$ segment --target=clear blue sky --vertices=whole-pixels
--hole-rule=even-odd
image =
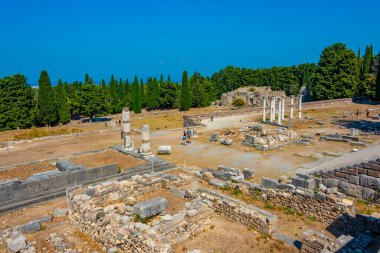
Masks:
[[[190,73],[198,71],[205,75],[209,75],[229,65],[253,68],[292,65],[308,62],[318,62],[321,49],[335,42],[343,42],[356,51],[368,44],[373,43],[376,54],[380,46],[380,0],[320,0],[316,1],[298,0],[249,1],[245,0],[201,0],[121,1],[25,0],[0,0],[0,76],[22,73],[26,75],[30,84],[36,85],[41,69],[47,70],[53,83],[60,77],[66,81],[83,80],[86,72],[97,82],[104,78],[108,81],[111,74],[119,77],[132,79],[135,74],[144,79],[149,76],[169,75],[175,80],[180,80],[183,70],[187,69]]]

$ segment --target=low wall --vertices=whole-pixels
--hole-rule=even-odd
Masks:
[[[21,200],[33,195],[42,193],[46,191],[67,187],[76,183],[88,181],[108,176],[115,175],[119,173],[119,169],[117,164],[113,164],[111,165],[107,165],[91,169],[87,169],[66,173],[58,173],[48,178],[37,180],[16,181],[8,182],[0,185],[0,203],[3,202],[20,199]]]
[[[258,113],[262,112],[262,107],[247,108],[243,109],[226,111],[218,112],[214,112],[205,114],[189,115],[184,115],[183,118],[184,123],[184,127],[198,126],[202,125],[201,121],[204,119],[209,119],[212,117],[216,118],[232,116],[243,115],[254,113]],[[302,104],[303,109],[306,108],[322,106],[333,106],[352,103],[353,98],[342,98],[344,99],[327,100],[310,102],[306,102]],[[288,108],[290,105],[290,101],[286,99],[285,106],[285,110],[289,110]],[[298,106],[296,99],[294,105],[294,109],[297,110]],[[269,106],[268,104],[267,109],[269,113]]]
[[[316,173],[322,177],[322,184],[329,188],[333,187],[337,187],[341,192],[347,195],[366,200],[369,200],[380,203],[380,159],[379,159],[359,164],[356,164],[338,169],[325,171],[321,171]]]
[[[268,235],[272,234],[276,231],[277,227],[277,216],[270,213],[266,211],[238,200],[216,192],[214,191],[203,189],[196,190],[202,194],[202,198],[207,199],[213,202],[213,208],[216,213],[220,214],[233,221],[238,222],[244,225],[249,227],[253,227],[259,231]]]

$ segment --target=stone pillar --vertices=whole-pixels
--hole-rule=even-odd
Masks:
[[[150,138],[150,129],[149,125],[142,125],[142,130],[141,128],[142,136],[141,140],[142,142],[142,149],[141,151],[144,156],[150,156],[152,155],[151,151]]]
[[[299,97],[298,112],[298,119],[301,119],[302,117],[302,99],[303,95],[301,93]]]
[[[285,120],[285,97],[282,97],[281,100],[282,105],[281,114],[281,119],[284,120]]]
[[[282,121],[281,123],[282,115],[282,98],[278,98],[278,120],[277,118],[278,122],[277,120],[278,125],[281,125]]]
[[[293,119],[294,107],[293,109],[294,103],[294,97],[296,96],[292,95],[291,94],[290,107],[290,117],[291,121]]]
[[[124,142],[124,149],[129,150],[129,151],[134,150],[134,145],[132,140],[131,139],[131,133],[130,116],[130,112],[128,108],[123,108],[122,113],[122,133],[121,135]]]
[[[274,97],[270,97],[270,123],[274,122],[273,121],[273,113],[274,109],[273,111],[274,104],[273,101],[274,101]]]
[[[266,122],[266,97],[261,98],[263,99],[263,112],[262,121],[265,122]]]

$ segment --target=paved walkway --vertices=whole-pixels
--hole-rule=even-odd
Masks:
[[[327,160],[318,161],[319,165],[312,163],[317,166],[309,166],[313,164],[308,164],[303,166],[300,170],[300,172],[314,172],[322,170],[329,170],[338,168],[343,167],[357,163],[361,163],[366,161],[373,160],[380,158],[380,145],[379,143],[364,149],[357,151],[359,152],[346,153],[339,157]]]

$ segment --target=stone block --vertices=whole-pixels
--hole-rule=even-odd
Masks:
[[[328,188],[334,187],[338,187],[339,184],[339,180],[332,178],[325,178],[323,179],[322,180],[323,184]]]
[[[157,154],[171,154],[171,146],[158,146],[157,150]]]
[[[338,172],[335,173],[336,177],[337,177],[345,179],[349,179],[349,174]]]
[[[349,181],[347,181],[351,184],[359,185],[359,176],[351,175],[350,174]]]
[[[291,179],[291,184],[298,188],[300,187],[301,188],[305,188],[305,180],[304,178],[294,177],[292,178]]]
[[[372,177],[365,175],[361,174],[363,175],[360,175],[360,186],[366,187],[371,189],[378,190],[380,189],[380,179],[378,178]]]
[[[363,187],[362,190],[362,199],[366,200],[370,200],[374,198],[375,194],[375,191],[372,189],[365,187]]]
[[[254,174],[254,170],[247,168],[243,169],[243,171],[244,179],[248,179],[252,178]]]
[[[277,181],[272,179],[263,177],[262,180],[262,186],[266,188],[273,189],[277,189],[277,188],[279,184]]]
[[[217,179],[211,179],[210,181],[209,179],[209,184],[214,186],[217,187],[221,188],[225,186],[225,182]]]
[[[324,201],[327,199],[327,195],[325,193],[318,191],[320,192],[317,192],[315,196],[316,198],[321,200]]]
[[[277,189],[281,190],[292,191],[296,190],[296,187],[294,185],[290,184],[288,184],[280,183],[277,187]]]
[[[62,171],[66,171],[67,168],[71,166],[73,166],[73,165],[70,161],[62,159],[63,160],[58,160],[56,163],[56,168],[57,166],[58,170]]]
[[[362,196],[362,187],[361,187],[357,185],[347,183],[343,181],[340,181],[338,187],[341,192],[347,195],[356,197],[361,198]]]
[[[256,144],[256,141],[255,136],[251,135],[252,134],[247,134],[245,137],[245,142],[246,142],[250,144]]]
[[[306,180],[305,180],[304,184],[304,188],[307,189],[312,190],[316,187],[316,183],[314,179],[308,179]]]
[[[367,170],[363,168],[358,168],[358,174],[366,174],[367,172]]]
[[[166,210],[168,205],[168,201],[164,198],[160,197],[157,197],[152,199],[138,203],[137,204],[133,206],[133,212],[138,215],[142,218],[146,218],[151,217],[160,213]]]
[[[378,178],[380,178],[380,171],[368,170],[367,171],[367,175],[370,176]]]
[[[21,252],[22,250],[26,250],[28,247],[28,242],[26,238],[21,232],[17,231],[11,231],[7,233],[9,234],[4,235],[3,238],[4,243],[6,248],[10,252]]]
[[[307,179],[311,179],[311,176],[307,174],[300,173],[296,173],[296,176],[300,178]]]

